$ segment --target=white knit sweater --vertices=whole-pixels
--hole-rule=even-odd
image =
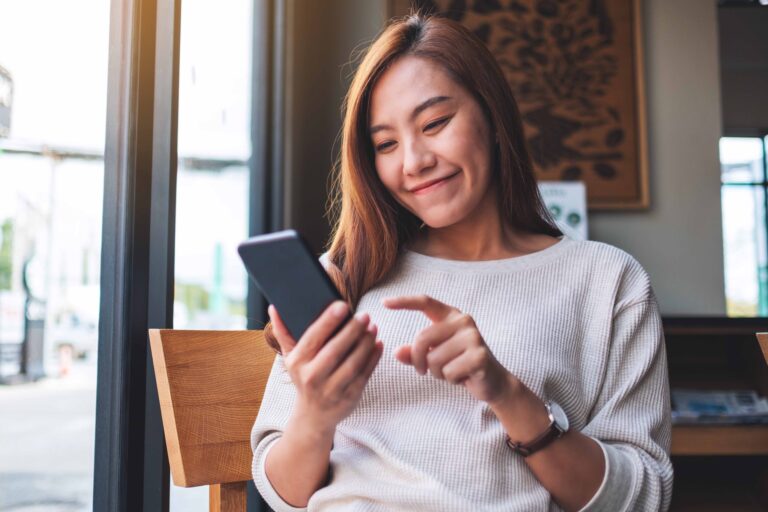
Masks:
[[[384,343],[384,353],[355,411],[338,425],[331,454],[331,481],[311,497],[307,511],[556,511],[560,509],[521,458],[505,444],[505,431],[488,406],[472,397],[466,389],[417,372],[394,359],[394,348],[411,341],[430,321],[421,313],[384,309],[379,299],[389,296],[427,294],[471,315],[496,358],[540,397],[553,400],[564,408],[573,428],[597,440],[604,451],[607,471],[600,489],[583,510],[609,512],[667,510],[671,496],[673,474],[669,454],[671,439],[670,408],[666,359],[661,320],[648,275],[631,255],[604,243],[565,238],[543,251],[510,259],[472,262],[452,261],[405,251],[390,277],[364,296],[357,310],[368,312]],[[292,410],[296,393],[278,356],[272,371],[252,434],[253,474],[258,489],[276,512],[300,510],[285,503],[271,486],[263,468],[267,452],[279,438]]]

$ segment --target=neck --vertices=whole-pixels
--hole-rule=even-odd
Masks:
[[[494,201],[489,197],[470,215],[459,222],[449,226],[439,228],[423,227],[421,235],[413,245],[413,250],[432,256],[458,260],[482,260],[497,259],[508,257],[516,236],[513,230],[502,222]]]
[[[486,200],[473,213],[456,224],[439,228],[424,227],[421,234],[412,245],[413,250],[422,254],[447,259],[466,261],[477,261],[501,259],[515,257],[539,251],[556,243],[557,239],[548,235],[525,233],[511,227],[502,220],[494,200]]]
[[[481,233],[469,227],[450,226],[446,228],[430,229],[423,235],[422,242],[415,249],[419,252],[432,256],[449,259],[470,261],[481,260],[500,259],[508,256],[505,244],[502,240],[503,235],[499,232],[492,231],[490,227],[484,226]]]

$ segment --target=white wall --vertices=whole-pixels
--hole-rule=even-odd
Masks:
[[[594,213],[590,215],[590,237],[619,246],[635,256],[648,271],[664,314],[724,315],[725,311],[718,144],[721,133],[721,119],[716,1],[696,0],[646,0],[645,7],[646,84],[647,88],[651,208],[643,213]]]

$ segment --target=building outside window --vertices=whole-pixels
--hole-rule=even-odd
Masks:
[[[81,0],[71,2],[10,0],[0,5],[0,383],[0,497],[0,510],[54,510],[59,512],[92,511],[100,275],[110,2]],[[248,236],[252,22],[252,3],[241,0],[216,6],[200,1],[183,2],[179,90],[179,122],[176,224],[174,323],[177,329],[245,329],[247,277],[236,253],[236,245]],[[208,510],[208,488],[184,489],[171,485],[170,510]],[[31,348],[34,356],[26,369],[21,355],[24,347]]]
[[[0,3],[0,383],[0,510],[92,511],[97,350],[99,311],[103,193],[109,3],[95,0],[74,0],[70,2],[9,0]]]

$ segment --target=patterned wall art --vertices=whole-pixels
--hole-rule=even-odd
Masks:
[[[464,24],[483,40],[497,59],[518,101],[538,180],[579,180],[586,183],[589,209],[640,209],[649,207],[647,156],[642,51],[641,0],[390,0],[389,11],[390,16],[402,16],[415,9],[451,18]]]

